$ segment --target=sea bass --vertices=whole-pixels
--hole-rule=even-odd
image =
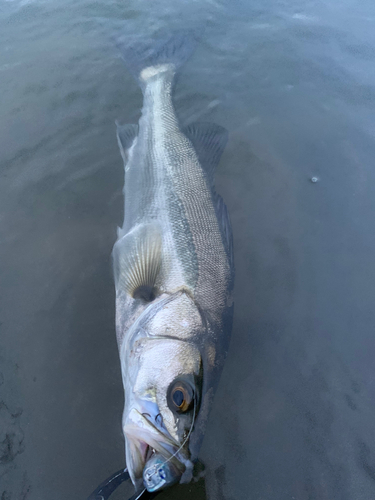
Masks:
[[[200,122],[180,129],[172,101],[172,89],[177,69],[188,57],[192,49],[192,35],[178,35],[156,43],[123,41],[120,45],[123,57],[140,84],[144,99],[139,125],[117,125],[118,142],[125,166],[124,206],[124,222],[113,249],[113,257],[116,293],[116,327],[125,396],[123,425],[126,447],[126,463],[135,488],[145,487],[150,491],[156,491],[173,483],[190,481],[201,444],[209,411],[228,347],[232,324],[234,271],[231,226],[226,206],[214,187],[214,172],[227,141],[227,132],[221,126]]]

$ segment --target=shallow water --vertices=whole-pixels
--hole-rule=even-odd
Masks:
[[[200,455],[206,467],[205,479],[196,484],[170,489],[162,498],[281,500],[373,500],[375,496],[375,248],[375,5],[371,0],[285,1],[206,0],[171,2],[165,0],[109,1],[3,0],[0,4],[0,83],[1,87],[0,156],[0,287],[0,500],[49,500],[84,499],[102,480],[124,464],[121,418],[123,396],[114,327],[114,294],[109,256],[122,215],[123,168],[115,137],[114,120],[138,121],[142,95],[113,47],[113,39],[124,29],[132,33],[162,33],[181,27],[195,27],[204,20],[206,27],[203,41],[180,75],[175,94],[176,109],[183,125],[196,120],[216,122],[229,130],[231,136],[217,174],[217,187],[228,205],[234,228],[236,267],[235,319],[231,347]]]

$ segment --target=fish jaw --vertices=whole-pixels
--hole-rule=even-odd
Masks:
[[[162,422],[156,417],[150,415],[150,410],[149,405],[145,405],[143,413],[137,409],[133,408],[127,416],[123,427],[126,443],[126,461],[128,470],[132,481],[136,489],[140,488],[143,482],[149,491],[155,491],[178,481],[187,469],[192,469],[192,464],[189,459],[186,450],[175,440],[170,435],[162,426]],[[155,482],[154,473],[160,474]]]

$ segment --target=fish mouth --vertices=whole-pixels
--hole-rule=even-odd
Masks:
[[[170,435],[167,431],[155,422],[155,424],[148,418],[148,414],[142,414],[138,410],[133,408],[128,415],[124,427],[124,431],[126,442],[126,461],[128,470],[133,483],[136,489],[140,489],[143,485],[150,491],[156,491],[166,487],[180,480],[187,467],[190,468],[191,463],[181,445],[174,439]]]

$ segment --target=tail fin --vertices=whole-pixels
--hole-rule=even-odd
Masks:
[[[117,45],[128,68],[141,85],[149,78],[172,67],[173,71],[180,67],[187,60],[194,50],[198,40],[197,32],[189,31],[187,32],[180,32],[173,35],[166,39],[158,39],[135,37],[123,37],[119,39]]]

